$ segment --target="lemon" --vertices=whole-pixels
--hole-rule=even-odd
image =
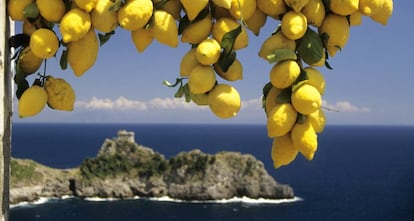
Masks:
[[[187,52],[183,57],[181,60],[180,65],[180,76],[189,76],[191,72],[194,68],[200,64],[197,59],[196,56],[196,48],[193,48]]]
[[[300,12],[288,11],[287,13],[283,15],[281,23],[281,29],[284,35],[288,38],[294,40],[296,40],[303,37],[306,32],[307,28],[307,19],[304,15],[304,14]]]
[[[39,69],[43,61],[43,59],[39,58],[33,54],[30,48],[31,47],[27,47],[23,49],[19,56],[18,64],[22,72],[26,74],[30,74],[33,73]]]
[[[260,32],[260,30],[264,25],[266,23],[267,17],[261,10],[257,9],[256,9],[254,13],[250,18],[246,20],[247,28],[253,32],[256,36],[258,36]]]
[[[273,86],[274,86],[281,89],[286,88],[290,86],[295,82],[301,71],[299,66],[297,62],[292,60],[287,60],[285,61],[279,62],[274,65],[270,72],[270,80]]]
[[[294,10],[296,12],[300,12],[305,5],[310,1],[308,0],[284,0],[285,4]]]
[[[133,31],[141,28],[148,23],[150,19],[153,14],[153,2],[150,0],[130,0],[119,9],[118,14],[118,22],[121,27],[127,30]]]
[[[317,135],[309,120],[305,120],[305,122],[301,124],[300,123],[296,123],[293,127],[291,131],[291,136],[292,142],[294,146],[306,159],[311,160],[312,160],[317,149]]]
[[[131,38],[138,52],[140,53],[144,52],[147,47],[151,44],[154,38],[151,27],[147,29],[138,29],[134,31],[131,31]]]
[[[280,31],[276,32],[278,33],[272,35],[265,40],[262,44],[258,54],[259,56],[260,57],[266,60],[267,60],[267,56],[273,53],[278,49],[289,49],[293,51],[297,50],[296,49],[296,43],[295,41],[288,38]]]
[[[351,14],[358,10],[359,4],[359,0],[337,0],[333,1],[330,1],[330,10],[335,13],[339,15],[346,16]]]
[[[91,12],[97,5],[99,0],[74,0],[75,4],[80,8],[86,11],[87,12]]]
[[[189,20],[192,21],[196,18],[201,11],[208,5],[209,1],[210,0],[196,0],[198,1],[190,0],[180,0],[181,4],[182,4],[184,9],[187,14]]]
[[[350,15],[349,19],[351,27],[352,26],[358,26],[362,24],[362,16],[363,16],[361,12],[358,10],[356,11]]]
[[[26,17],[25,18],[24,11],[25,7],[32,3],[34,1],[32,0],[8,0],[7,3],[7,10],[8,14],[11,18],[12,19],[16,21],[24,21]]]
[[[214,71],[211,66],[200,65],[196,65],[198,66],[194,67],[189,76],[188,85],[191,93],[196,94],[202,94],[207,92],[211,90],[214,86],[216,82],[216,79]]]
[[[66,11],[65,3],[61,0],[36,0],[36,2],[40,15],[48,21],[51,22],[59,22],[65,13]]]
[[[320,133],[323,132],[326,123],[326,119],[324,111],[322,109],[318,109],[318,110],[308,115],[308,118],[310,122],[316,133]]]
[[[302,12],[305,16],[307,19],[308,24],[316,27],[320,27],[325,17],[325,8],[323,3],[322,0],[309,0],[308,4],[303,7]]]
[[[93,28],[91,28],[85,37],[77,41],[71,42],[68,45],[68,63],[71,67],[75,75],[79,77],[83,75],[86,71],[92,67],[96,60],[98,55],[99,47],[99,43],[97,37]]]
[[[214,67],[215,70],[218,75],[222,78],[228,81],[232,81],[241,80],[243,79],[243,67],[239,60],[238,59],[234,59],[236,60],[231,64],[226,72],[223,71],[218,63],[215,64]]]
[[[235,117],[238,113],[241,107],[241,101],[239,93],[235,88],[229,85],[225,84],[218,84],[209,92],[208,97],[208,105],[210,109],[217,117],[225,119]]]
[[[218,19],[213,25],[212,31],[213,37],[214,38],[220,43],[221,43],[223,36],[227,33],[239,27],[240,24],[235,20],[231,18],[225,17]],[[237,37],[235,41],[233,49],[236,50],[241,49],[247,47],[248,43],[248,36],[247,32],[244,27],[242,27],[242,31]]]
[[[61,78],[55,78],[51,76],[48,76],[45,81],[44,88],[47,94],[48,99],[47,100],[47,104],[52,108],[58,110],[72,111],[74,106],[75,98],[75,93],[73,89],[70,84],[63,79]]]
[[[199,43],[210,35],[212,27],[212,18],[211,14],[208,14],[207,16],[202,19],[198,21],[193,22],[184,29],[182,33],[181,40],[184,43],[198,44]]]
[[[381,8],[383,5],[385,0],[359,0],[359,9],[361,12],[363,14],[367,16],[371,16],[378,12]]]
[[[63,42],[66,43],[73,41],[76,41],[84,37],[88,32],[91,26],[91,21],[89,13],[86,12],[78,8],[73,8],[64,15],[61,20],[59,27]]]
[[[231,8],[232,0],[212,0],[213,3],[218,6],[226,9],[230,9]]]
[[[387,25],[388,21],[392,14],[393,10],[393,1],[391,0],[384,0],[384,2],[381,8],[374,14],[370,16],[373,20],[382,24],[383,25]]]
[[[248,20],[254,13],[256,9],[256,0],[232,0],[230,9],[229,10],[230,14],[236,19],[241,19]]]
[[[208,105],[208,94],[206,93],[200,94],[196,94],[190,93],[191,100],[196,104],[200,106],[204,106]]]
[[[286,5],[283,0],[257,0],[256,2],[257,8],[264,12],[265,14],[269,16],[276,17],[283,14],[287,11],[287,9]]]
[[[267,120],[267,132],[269,137],[276,137],[286,135],[291,129],[295,123],[297,119],[297,112],[290,103],[281,103],[283,104],[278,104],[269,112]]]
[[[40,28],[33,32],[30,37],[30,48],[33,54],[39,58],[46,59],[51,57],[54,56],[58,49],[59,45],[59,41],[56,35],[52,30],[44,28]]]
[[[110,8],[116,3],[110,0],[99,0],[97,3],[95,8],[90,12],[92,25],[95,29],[104,33],[108,33],[114,31],[118,25],[118,21],[117,12],[115,11],[111,11]]]
[[[268,116],[271,110],[278,104],[277,99],[277,98],[282,90],[273,86],[269,91],[266,97],[265,102],[265,111],[267,116]]]
[[[291,102],[296,111],[300,113],[305,115],[310,114],[314,112],[320,108],[322,101],[321,96],[319,92],[316,88],[311,85],[307,84],[303,84],[298,88],[294,91],[292,93],[291,98]]]
[[[219,43],[215,39],[211,38],[209,38],[204,40],[197,46],[196,51],[196,57],[199,62],[204,65],[211,65],[217,62],[220,56],[221,51],[221,47]]]
[[[46,104],[48,99],[47,94],[43,87],[41,87],[37,85],[33,85],[24,91],[20,98],[18,102],[18,109],[19,117],[21,118],[33,116],[38,114],[42,111]]]
[[[176,20],[180,20],[181,18],[181,11],[182,7],[180,1],[181,0],[169,0],[165,2],[160,9],[165,11],[171,14]],[[164,0],[153,0],[154,3],[157,3],[162,1]]]
[[[326,15],[324,21],[319,29],[319,33],[324,33],[328,34],[329,37],[327,41],[327,49],[330,56],[335,56],[336,52],[341,49],[345,46],[348,40],[350,32],[350,27],[347,18],[344,16],[337,15],[333,13],[329,13],[331,14]]]
[[[312,67],[306,67],[304,69],[307,74],[308,80],[306,83],[316,88],[321,95],[323,95],[325,91],[325,81],[324,77],[320,71]]]
[[[286,135],[274,138],[272,144],[271,155],[273,162],[274,168],[278,168],[282,166],[290,164],[296,157],[298,153],[298,150],[294,147],[289,133]]]
[[[154,38],[160,43],[174,48],[178,46],[178,28],[173,16],[167,12],[162,10],[157,10],[154,14],[153,23],[151,27],[152,27]]]

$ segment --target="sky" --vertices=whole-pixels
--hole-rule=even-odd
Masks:
[[[14,98],[14,108],[13,123],[41,122],[58,123],[174,123],[266,124],[266,118],[261,106],[262,87],[269,81],[269,72],[273,65],[259,58],[257,54],[263,41],[276,29],[279,22],[268,18],[266,25],[262,28],[258,37],[249,32],[249,47],[237,51],[237,56],[244,68],[243,80],[235,82],[227,82],[219,78],[219,83],[229,83],[239,91],[242,101],[242,108],[236,117],[229,119],[220,119],[213,115],[208,107],[199,107],[182,99],[174,98],[175,88],[169,88],[161,84],[165,79],[173,83],[179,75],[179,66],[181,59],[190,48],[188,44],[181,43],[177,48],[171,48],[155,41],[142,53],[137,52],[127,31],[118,28],[108,43],[101,47],[95,65],[81,77],[76,77],[70,68],[62,71],[59,67],[60,50],[57,58],[48,59],[46,74],[63,78],[71,84],[76,93],[75,109],[71,112],[52,110],[46,107],[40,114],[33,117],[20,119],[17,115],[17,100]],[[373,21],[369,17],[364,17],[362,26],[352,26],[348,43],[337,55],[328,61],[334,70],[329,70],[325,67],[319,68],[326,80],[326,90],[323,96],[323,107],[338,111],[325,111],[328,125],[414,125],[414,101],[413,96],[414,70],[411,66],[413,61],[414,17],[414,1],[396,0],[394,4],[394,12],[386,27]],[[21,25],[16,23],[16,33],[21,33]]]

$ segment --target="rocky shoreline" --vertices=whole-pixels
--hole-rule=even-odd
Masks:
[[[262,162],[257,160],[253,155],[231,152],[220,152],[213,155],[204,153],[199,150],[195,150],[180,153],[168,160],[158,153],[149,148],[138,144],[129,136],[125,136],[124,130],[119,132],[118,137],[105,140],[98,154],[95,158],[86,159],[79,167],[64,170],[50,168],[30,160],[13,159],[12,163],[10,191],[10,204],[16,204],[23,202],[33,202],[42,198],[60,198],[64,196],[84,198],[103,198],[126,199],[137,197],[155,198],[166,197],[177,200],[190,201],[207,201],[247,197],[253,199],[294,199],[294,192],[290,186],[278,183],[267,173]]]

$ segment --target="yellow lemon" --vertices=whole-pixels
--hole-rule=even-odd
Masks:
[[[356,11],[358,10],[359,4],[359,0],[336,0],[334,1],[330,1],[330,10],[335,13],[339,15],[345,16],[350,15]]]
[[[321,96],[319,92],[316,88],[311,85],[307,84],[303,84],[298,88],[294,91],[292,93],[291,98],[291,102],[296,111],[300,113],[305,115],[310,114],[314,112],[320,108],[322,101]]]
[[[23,49],[19,56],[18,64],[22,72],[26,74],[30,74],[33,73],[39,69],[43,61],[43,59],[39,58],[33,54],[30,48],[31,47],[27,47]]]
[[[44,28],[40,28],[33,32],[30,37],[30,48],[33,54],[39,58],[41,58],[46,59],[51,57],[54,56],[58,49],[59,45],[59,41],[56,35],[52,30]]]
[[[291,136],[292,142],[294,146],[306,159],[311,160],[314,158],[314,155],[317,149],[317,145],[318,143],[317,139],[317,135],[309,120],[305,120],[305,122],[300,124],[301,123],[296,123],[293,127],[291,131]]]
[[[302,12],[305,16],[309,25],[312,25],[316,27],[320,27],[325,17],[325,8],[323,3],[322,0],[309,0],[308,4],[303,7]]]
[[[206,93],[200,94],[196,94],[190,93],[191,100],[196,104],[200,106],[204,106],[208,105],[208,94]]]
[[[99,0],[74,0],[75,4],[80,8],[86,11],[87,12],[91,12],[97,5]]]
[[[71,67],[75,75],[79,77],[81,76],[89,69],[93,66],[97,58],[99,49],[99,43],[97,37],[93,28],[91,28],[85,37],[77,41],[71,42],[68,45],[68,63]]]
[[[213,25],[212,31],[213,37],[214,38],[220,43],[221,43],[223,36],[227,33],[239,27],[240,24],[235,20],[231,18],[225,17],[218,19]],[[247,47],[248,43],[248,36],[247,32],[244,27],[242,27],[242,31],[237,37],[235,41],[233,49],[236,50],[241,49]]]
[[[154,14],[153,23],[151,27],[154,35],[154,38],[160,43],[174,48],[178,46],[178,28],[173,16],[167,12],[162,10],[157,10]]]
[[[96,7],[90,12],[92,25],[95,29],[104,33],[108,33],[114,31],[118,25],[118,21],[117,12],[115,11],[111,11],[110,8],[116,3],[110,0],[99,0],[97,3]]]
[[[33,116],[38,114],[42,111],[46,104],[48,99],[47,94],[43,87],[41,87],[37,85],[33,85],[24,91],[20,98],[18,102],[18,109],[19,117],[21,118]]]
[[[225,119],[235,117],[238,113],[240,109],[241,105],[241,101],[240,96],[237,90],[233,87],[229,85],[225,84],[218,84],[209,92],[208,97],[208,105],[210,109],[217,117]]]
[[[230,9],[231,8],[232,0],[212,0],[213,3],[218,6],[226,9]]]
[[[284,0],[285,4],[294,10],[296,12],[300,12],[305,5],[310,1],[308,0]]]
[[[243,67],[239,60],[238,59],[234,59],[236,60],[231,64],[226,72],[223,71],[218,63],[215,64],[214,67],[215,70],[218,75],[224,79],[228,81],[232,81],[241,80],[243,79]]]
[[[271,155],[274,167],[278,168],[282,166],[290,164],[296,157],[298,153],[298,151],[293,145],[290,134],[274,138],[272,144]]]
[[[253,32],[256,36],[258,36],[260,32],[260,30],[264,25],[266,23],[267,17],[261,10],[257,9],[256,9],[254,13],[250,18],[246,20],[247,28]]]
[[[78,8],[73,8],[62,17],[59,27],[62,37],[63,42],[66,43],[73,41],[76,41],[84,37],[88,32],[91,26],[91,21],[89,13],[86,12]]]
[[[241,19],[248,20],[254,13],[256,9],[256,0],[232,0],[230,9],[229,10],[230,14],[236,19]]]
[[[324,111],[322,109],[318,109],[318,110],[308,115],[308,118],[310,122],[316,133],[320,133],[323,132],[326,123],[326,119]]]
[[[287,60],[285,61],[279,62],[274,65],[270,72],[270,80],[273,86],[274,86],[281,89],[286,88],[290,86],[295,82],[301,71],[299,66],[297,62],[292,60]]]
[[[296,40],[303,37],[306,32],[307,28],[307,19],[304,15],[303,13],[299,12],[290,11],[283,15],[281,23],[281,29],[284,35],[288,38],[294,40]]]
[[[283,0],[257,0],[256,2],[257,8],[264,12],[265,14],[269,16],[276,17],[283,14],[287,11],[287,9],[286,5]]]
[[[315,87],[321,95],[323,95],[325,91],[325,81],[324,77],[320,71],[312,67],[306,67],[304,69],[307,74],[308,79],[306,83]]]
[[[12,19],[16,21],[24,21],[26,17],[25,18],[24,11],[25,7],[32,3],[34,1],[32,0],[8,0],[7,3],[7,10],[8,14],[11,18]]]
[[[215,39],[211,38],[209,38],[204,40],[197,46],[196,51],[196,57],[199,62],[204,65],[211,65],[217,62],[220,56],[221,51],[221,47],[219,43]]]
[[[180,76],[189,76],[191,72],[194,68],[200,64],[197,59],[196,56],[196,48],[193,48],[187,52],[183,57],[181,60],[180,65]]]
[[[181,37],[181,41],[184,43],[198,44],[199,43],[210,35],[212,27],[212,17],[209,13],[207,16],[202,19],[198,21],[194,21],[183,30]]]
[[[267,116],[268,116],[271,110],[278,104],[277,99],[277,98],[282,90],[273,86],[269,91],[265,99],[265,111]]]
[[[210,0],[196,0],[198,1],[190,0],[180,0],[180,1],[184,8],[190,21],[193,21],[204,8],[208,5],[209,1]]]
[[[143,29],[138,29],[134,31],[131,31],[131,37],[136,48],[139,53],[140,53],[144,52],[147,47],[151,44],[154,38],[151,28],[145,29],[141,28]]]
[[[44,88],[48,96],[47,103],[51,108],[58,110],[72,111],[73,109],[76,96],[74,91],[70,84],[63,79],[61,78],[55,78],[49,75],[46,79],[45,83]]]
[[[329,13],[331,14],[326,15],[324,21],[319,29],[319,33],[324,33],[328,34],[329,37],[327,43],[327,49],[330,56],[335,56],[336,52],[341,49],[345,46],[349,38],[350,31],[350,27],[347,18],[344,16],[337,15],[333,13]]]
[[[150,0],[130,0],[118,10],[118,22],[121,27],[127,30],[133,31],[141,28],[148,23],[150,19],[153,15],[153,2]]]
[[[202,94],[207,92],[211,90],[214,86],[216,82],[216,79],[214,71],[211,66],[200,65],[196,65],[198,66],[194,67],[189,76],[188,85],[191,93],[196,94]]]
[[[65,3],[61,0],[36,0],[36,2],[40,15],[48,21],[51,22],[59,22],[65,13],[66,11]]]
[[[362,24],[362,16],[363,16],[361,12],[358,10],[356,11],[350,15],[349,19],[351,27],[352,26],[358,26]]]
[[[297,50],[296,49],[296,43],[295,41],[288,38],[280,31],[276,32],[278,33],[272,35],[265,40],[262,44],[258,54],[259,56],[260,57],[266,60],[267,60],[267,56],[273,53],[278,49],[289,49],[293,51]]]
[[[267,120],[267,132],[269,137],[276,137],[286,135],[291,129],[295,123],[297,119],[297,112],[290,103],[281,103],[283,104],[278,104],[269,112]]]
[[[359,9],[364,15],[369,16],[373,15],[379,11],[383,5],[385,0],[359,0]]]
[[[392,14],[393,10],[393,1],[391,0],[384,0],[383,6],[379,8],[376,13],[370,16],[374,21],[378,22],[383,25],[387,25],[388,21]]]

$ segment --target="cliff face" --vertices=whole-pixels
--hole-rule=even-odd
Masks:
[[[148,197],[155,197],[168,196],[172,198],[186,200],[215,200],[246,196],[252,198],[266,198],[271,199],[294,198],[294,192],[289,186],[277,183],[265,170],[263,164],[251,155],[232,152],[221,152],[213,155],[204,153],[199,150],[195,150],[188,152],[183,152],[167,160],[160,154],[151,149],[126,140],[106,139],[98,154],[95,158],[87,159],[77,168],[66,170],[60,170],[49,168],[28,160],[14,160],[12,167],[11,200],[12,204],[22,201],[32,201],[42,197],[59,197],[65,195],[73,195],[79,197],[130,198],[135,196]]]

